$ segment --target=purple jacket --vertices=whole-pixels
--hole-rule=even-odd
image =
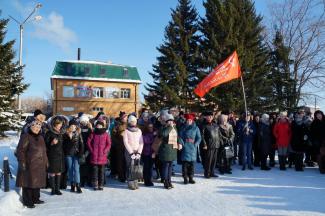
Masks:
[[[152,144],[153,144],[155,138],[154,133],[147,133],[143,134],[143,139],[144,145],[143,149],[142,154],[146,156],[151,156],[153,152],[152,148]]]
[[[108,133],[106,132],[101,134],[97,134],[94,132],[92,132],[89,137],[87,143],[90,153],[90,163],[96,165],[104,165],[106,164],[108,160],[107,159],[108,153],[110,149],[111,145],[111,139]]]

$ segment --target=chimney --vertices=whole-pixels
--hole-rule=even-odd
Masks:
[[[77,60],[80,61],[81,49],[82,48],[78,48],[78,53]]]

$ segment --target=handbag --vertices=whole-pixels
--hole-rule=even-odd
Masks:
[[[138,159],[131,159],[130,174],[130,180],[134,180],[143,179],[143,167],[140,163],[140,160]]]
[[[224,149],[224,154],[227,159],[233,158],[234,156],[234,152],[232,148],[230,147],[232,146],[225,146]]]
[[[87,150],[85,153],[81,155],[78,159],[80,165],[82,165],[86,163],[86,158],[88,157],[89,153]]]

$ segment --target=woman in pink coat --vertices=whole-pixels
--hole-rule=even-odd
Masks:
[[[111,139],[109,135],[106,131],[105,125],[103,121],[97,121],[95,124],[95,128],[94,130],[89,137],[87,143],[88,148],[90,152],[90,162],[93,168],[92,179],[94,190],[103,190],[105,165],[106,165],[108,161],[107,158],[111,145]]]
[[[137,126],[137,120],[135,116],[131,115],[128,118],[128,126],[126,130],[124,131],[123,136],[124,145],[126,149],[125,154],[126,163],[127,167],[127,174],[128,184],[129,188],[133,190],[138,189],[138,179],[132,179],[130,175],[130,169],[132,160],[140,160],[142,151],[143,149],[143,141],[142,132]]]

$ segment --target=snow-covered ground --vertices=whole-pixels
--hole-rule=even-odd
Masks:
[[[233,174],[210,179],[203,179],[201,165],[197,163],[196,170],[196,185],[183,185],[179,167],[176,168],[176,175],[173,179],[175,188],[171,190],[164,190],[161,183],[155,183],[155,187],[147,188],[141,185],[139,190],[135,191],[128,190],[126,185],[108,178],[104,191],[93,191],[89,188],[83,190],[83,194],[77,194],[64,191],[62,196],[49,196],[49,190],[42,190],[40,198],[47,202],[32,209],[25,208],[18,202],[19,196],[15,190],[9,193],[0,192],[0,215],[29,215],[33,216],[52,215],[122,215],[234,215],[253,215],[257,216],[272,215],[325,215],[325,175],[321,175],[316,168],[310,168],[302,172],[296,172],[290,168],[286,173],[275,168],[268,172],[256,169],[252,171],[241,171],[238,166],[234,166]],[[7,154],[12,156],[13,144],[18,139],[12,138],[0,142],[0,156]],[[12,167],[16,167],[16,162],[11,160]]]

